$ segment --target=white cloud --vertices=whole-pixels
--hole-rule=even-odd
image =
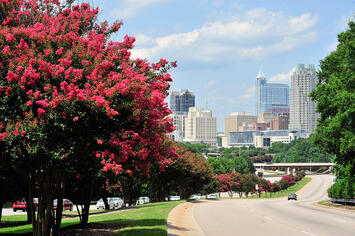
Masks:
[[[240,3],[236,2],[234,2],[230,4],[229,7],[230,9],[241,10],[244,8],[244,5]]]
[[[218,81],[216,80],[209,80],[205,86],[205,88],[214,88],[218,83]]]
[[[214,5],[212,6],[219,7],[220,7],[224,5],[225,4],[224,0],[214,0],[212,4]]]
[[[166,0],[122,0],[118,2],[120,6],[121,7],[112,9],[110,13],[113,17],[121,19],[125,19],[133,16],[138,14],[139,13],[143,10],[153,5],[161,3],[166,2]]]
[[[232,61],[244,59],[263,59],[269,56],[290,51],[302,45],[315,41],[319,35],[313,30],[318,18],[308,13],[301,14],[300,16],[288,16],[281,12],[272,12],[262,8],[258,8],[250,11],[243,15],[234,15],[226,19],[218,21],[205,23],[201,27],[188,32],[177,33],[161,37],[151,38],[151,46],[146,46],[142,44],[137,40],[137,47],[133,52],[133,56],[154,59],[159,57],[163,57],[180,60],[214,62]]]
[[[336,50],[339,42],[337,40],[335,41],[330,45],[328,47],[326,50],[327,54],[330,54],[331,52]]]
[[[285,73],[279,73],[273,76],[271,76],[269,80],[268,81],[268,82],[279,83],[285,83],[290,84],[291,75],[292,75],[296,68],[297,67],[293,67],[289,72]]]
[[[256,89],[254,84],[253,86],[249,87],[244,94],[241,95],[241,98],[244,99],[249,99],[253,97],[255,97]]]

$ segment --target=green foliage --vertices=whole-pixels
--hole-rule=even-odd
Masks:
[[[336,181],[328,190],[328,196],[332,198],[355,198],[355,177],[351,172],[351,168],[352,168],[351,164],[346,165],[348,166],[343,166],[339,164],[336,164],[335,167],[336,174],[337,176]]]
[[[355,23],[353,18],[349,23],[349,28],[338,35],[338,45],[336,50],[331,53],[320,62],[320,70],[318,74],[319,82],[316,89],[310,95],[313,100],[317,102],[317,111],[321,115],[316,129],[316,133],[311,136],[313,141],[323,150],[336,155],[336,162],[345,165],[350,164],[352,173],[355,174],[355,160],[354,156],[355,150],[355,70]]]
[[[258,177],[253,174],[245,174],[247,175],[243,175],[241,179],[243,192],[244,192],[247,197],[255,188],[255,185],[258,181]]]
[[[227,170],[226,172],[225,167],[222,162],[220,157],[209,157],[208,160],[209,164],[210,163],[214,170],[214,173],[217,174],[227,173]]]
[[[208,151],[211,147],[211,146],[207,144],[200,142],[202,143],[198,143],[194,144],[190,143],[186,142],[188,143],[182,143],[180,144],[188,150],[195,153],[207,153]]]
[[[276,148],[271,150],[276,150],[281,151],[275,155],[272,161],[276,163],[287,163],[310,162],[333,162],[334,158],[334,155],[326,154],[320,150],[317,146],[312,143],[310,139],[297,139],[288,144],[282,144],[274,143],[271,148],[276,144]]]
[[[236,172],[239,173],[249,173],[249,171],[248,162],[242,157],[235,157],[234,160],[234,167]]]
[[[337,182],[332,185],[328,190],[328,196],[332,198],[343,198],[350,199],[355,198],[355,178],[351,178],[353,179],[345,179],[340,182]]]
[[[223,152],[221,156],[219,157],[210,157],[209,156],[208,161],[214,169],[214,173],[219,175],[220,174],[225,174],[229,173],[233,171],[244,174],[245,173],[255,173],[255,168],[252,161],[250,157],[245,154],[239,157],[236,153]]]
[[[244,154],[250,157],[265,155],[266,151],[265,150],[261,148],[257,148],[253,146],[246,147],[242,146],[244,147],[237,147],[225,148],[221,148],[221,155],[229,154],[234,153],[234,154],[239,156]]]
[[[290,146],[286,143],[278,142],[274,142],[270,148],[268,149],[268,153],[279,153],[286,152],[288,150],[288,146]]]

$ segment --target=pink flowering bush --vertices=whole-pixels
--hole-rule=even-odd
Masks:
[[[73,5],[73,1],[69,0],[61,5],[59,0],[38,1],[34,0],[0,0],[1,21],[0,34],[0,49],[2,53],[0,60],[0,141],[12,158],[8,166],[19,170],[31,182],[30,191],[38,191],[40,201],[37,222],[34,226],[34,235],[47,235],[52,231],[59,230],[60,221],[44,220],[48,217],[53,217],[50,206],[55,194],[63,191],[64,172],[69,171],[81,176],[85,175],[85,168],[81,168],[80,173],[74,169],[83,162],[91,163],[95,166],[98,159],[103,172],[112,172],[117,174],[137,172],[149,174],[149,166],[153,163],[164,165],[163,135],[173,130],[172,121],[166,117],[171,112],[164,100],[167,95],[171,78],[167,71],[171,67],[177,65],[162,59],[153,65],[144,60],[130,58],[134,38],[126,35],[121,43],[108,40],[110,35],[118,31],[123,23],[117,21],[110,26],[106,22],[99,24],[95,22],[98,12],[97,8],[92,9],[89,4]]]
[[[240,174],[233,171],[232,172],[225,174],[215,175],[214,177],[217,181],[217,186],[216,190],[219,192],[227,192],[232,199],[233,197],[233,191],[237,191],[241,196],[241,192],[243,191],[242,186],[243,186]]]

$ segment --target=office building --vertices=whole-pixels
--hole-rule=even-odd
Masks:
[[[191,91],[187,90],[180,90],[176,91],[172,91],[172,92],[170,96],[170,108],[173,113],[178,114],[187,114],[189,110],[190,107],[194,107],[195,105],[195,98],[194,94]]]
[[[175,127],[175,130],[167,135],[169,137],[174,141],[183,142],[185,131],[185,119],[187,116],[187,114],[174,114],[174,113],[169,115],[169,118],[171,118]]]
[[[231,132],[236,132],[248,129],[249,128],[245,128],[250,126],[250,131],[251,129],[251,124],[257,122],[257,117],[251,113],[249,112],[234,112],[225,118],[225,136],[229,138],[228,133]]]
[[[290,120],[289,129],[294,130],[303,130],[307,133],[311,133],[315,131],[317,123],[318,114],[316,112],[316,103],[310,99],[309,95],[312,90],[315,89],[317,82],[317,74],[314,65],[310,65],[298,64],[294,72],[291,77],[290,104]]]
[[[289,87],[287,84],[273,83],[267,83],[266,77],[265,77],[264,73],[260,70],[256,78],[256,114],[258,115],[262,112],[270,112],[274,114],[289,112]]]
[[[217,146],[217,125],[216,118],[212,116],[212,110],[201,110],[194,107],[190,107],[187,117],[185,119],[185,135],[184,142],[196,143],[200,143],[202,142],[208,144],[212,146]]]
[[[289,113],[283,113],[273,117],[272,121],[270,122],[270,126],[271,130],[287,130],[289,125]]]
[[[260,112],[258,116],[258,118],[257,122],[260,123],[268,123],[272,121],[274,117],[273,113],[271,112]]]

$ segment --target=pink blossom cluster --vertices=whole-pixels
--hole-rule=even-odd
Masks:
[[[103,171],[112,171],[118,174],[124,172],[130,174],[133,170],[148,173],[149,166],[153,161],[159,163],[163,166],[169,165],[170,161],[165,158],[172,149],[163,149],[164,135],[173,130],[172,120],[167,117],[171,112],[164,100],[168,94],[169,84],[172,80],[166,69],[176,66],[176,62],[170,63],[163,59],[156,63],[151,64],[141,59],[130,60],[131,51],[135,38],[126,35],[122,42],[113,42],[108,40],[111,33],[117,32],[123,24],[118,21],[109,26],[107,21],[92,27],[98,13],[98,8],[92,9],[89,4],[85,3],[60,10],[60,0],[46,0],[41,3],[46,6],[47,12],[42,10],[39,1],[33,0],[0,0],[0,6],[8,11],[0,29],[0,50],[3,54],[4,59],[0,63],[1,72],[6,69],[6,80],[1,80],[0,91],[0,100],[20,97],[22,105],[23,125],[33,124],[37,122],[45,123],[54,118],[66,124],[85,122],[85,113],[76,113],[76,109],[69,112],[63,108],[84,104],[91,109],[105,112],[107,117],[119,122],[122,118],[127,125],[120,130],[112,130],[109,137],[97,137],[97,142],[93,147],[93,156],[102,160]],[[0,134],[0,141],[4,141],[10,135],[25,134],[10,122]],[[130,116],[121,116],[121,110]],[[54,13],[48,9],[57,9]]]

